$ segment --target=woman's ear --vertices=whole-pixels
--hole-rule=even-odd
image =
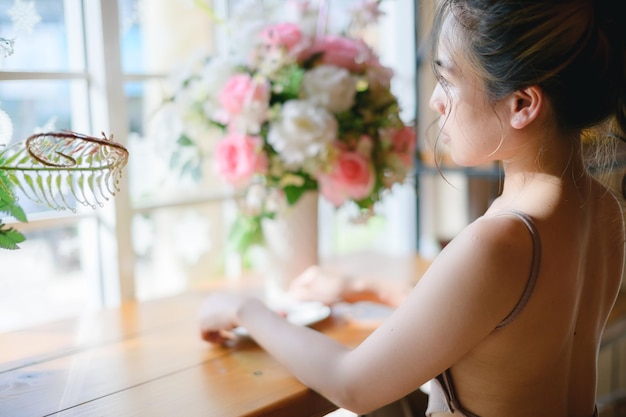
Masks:
[[[511,95],[509,104],[510,110],[510,125],[515,129],[522,129],[534,121],[538,116],[543,106],[543,91],[537,86],[532,86],[515,92]]]

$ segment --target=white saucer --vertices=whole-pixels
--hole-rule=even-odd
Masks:
[[[286,314],[286,318],[290,323],[302,326],[310,326],[323,320],[330,316],[331,312],[331,308],[323,303],[314,301],[307,301],[305,302],[290,303],[289,306],[280,310]],[[232,333],[238,336],[249,336],[248,330],[241,326],[232,330]]]

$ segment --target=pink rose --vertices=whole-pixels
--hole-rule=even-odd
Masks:
[[[392,142],[392,151],[398,155],[400,159],[404,162],[406,166],[412,166],[416,145],[416,136],[413,128],[405,126],[403,128],[396,131],[391,138]]]
[[[386,167],[384,176],[382,179],[384,188],[390,188],[396,183],[404,181],[413,167],[416,147],[416,138],[414,130],[410,127],[406,126],[400,129],[391,129],[381,132],[381,136],[388,144],[388,149],[384,156],[384,160]]]
[[[337,66],[353,72],[361,72],[369,65],[377,65],[378,61],[369,46],[361,40],[329,35],[315,41],[313,45],[302,53],[300,57],[301,62],[319,54],[318,63]]]
[[[360,200],[369,196],[372,191],[375,184],[375,178],[372,165],[368,158],[356,151],[348,151],[342,150],[340,153],[331,172],[327,174],[322,174],[318,176],[319,185],[321,194],[336,207],[341,206],[347,199]]]
[[[246,107],[253,103],[265,103],[269,101],[269,87],[266,82],[262,82],[253,78],[247,74],[238,74],[231,77],[221,91],[219,95],[219,102],[223,109],[230,115],[237,115],[243,112]]]
[[[266,154],[262,150],[262,146],[263,142],[261,138],[240,134],[235,132],[231,132],[216,144],[215,151],[215,159],[217,171],[227,181],[232,184],[239,185],[243,184],[249,181],[255,173],[263,173],[267,170],[268,162]]]
[[[303,35],[298,25],[291,23],[279,23],[268,27],[263,30],[260,35],[262,40],[268,45],[274,47],[285,47],[289,52],[302,41]]]

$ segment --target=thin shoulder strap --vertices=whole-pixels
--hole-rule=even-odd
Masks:
[[[454,412],[455,415],[459,415],[461,417],[480,417],[464,409],[458,400],[450,372],[448,368],[445,372],[437,376],[436,380],[441,387],[443,392],[449,409]]]
[[[501,329],[512,322],[522,311],[528,302],[533,292],[539,273],[541,261],[541,241],[536,227],[531,217],[525,213],[518,211],[512,210],[506,212],[512,214],[521,219],[528,229],[531,235],[533,246],[533,250],[531,270],[526,286],[522,295],[513,309],[495,329],[497,330]]]

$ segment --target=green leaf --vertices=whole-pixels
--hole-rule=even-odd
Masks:
[[[4,203],[0,203],[0,211],[9,215],[13,217],[17,220],[24,223],[28,221],[25,213],[23,209],[18,205],[14,203],[9,203],[3,206]]]
[[[25,241],[25,236],[13,228],[8,227],[4,224],[0,222],[0,249],[15,250],[20,248],[18,244]]]
[[[36,186],[32,176],[28,174],[24,174],[23,178],[25,183],[27,184],[30,189],[32,193],[32,200],[38,203],[42,203],[38,196]],[[28,196],[29,194],[24,193]]]
[[[202,180],[202,167],[199,163],[191,172],[191,176],[194,181],[198,183]]]
[[[11,202],[15,202],[15,197],[12,192],[12,186],[10,183],[3,181],[2,175],[0,175],[0,201],[7,202],[7,203]]]
[[[184,134],[181,134],[177,140],[177,144],[181,146],[195,146],[195,142],[188,136]]]
[[[294,205],[300,198],[305,191],[302,187],[290,186],[288,186],[284,188],[284,189],[287,201],[289,205]]]
[[[300,174],[304,179],[304,184],[300,186],[289,185],[284,187],[285,196],[289,205],[294,205],[300,198],[305,192],[309,191],[318,190],[317,182],[309,176],[303,173],[304,174]]]
[[[262,216],[248,216],[240,215],[233,224],[228,237],[228,249],[238,253],[245,254],[250,247],[254,245],[258,245],[264,242],[262,227]]]
[[[25,152],[25,149],[21,149],[13,154],[13,155],[4,161],[3,161],[2,165],[4,166],[8,166],[12,164],[17,158]]]
[[[270,105],[277,103],[282,103],[291,99],[299,98],[302,81],[304,77],[305,70],[296,65],[292,65],[284,69],[275,79],[272,98]]]

